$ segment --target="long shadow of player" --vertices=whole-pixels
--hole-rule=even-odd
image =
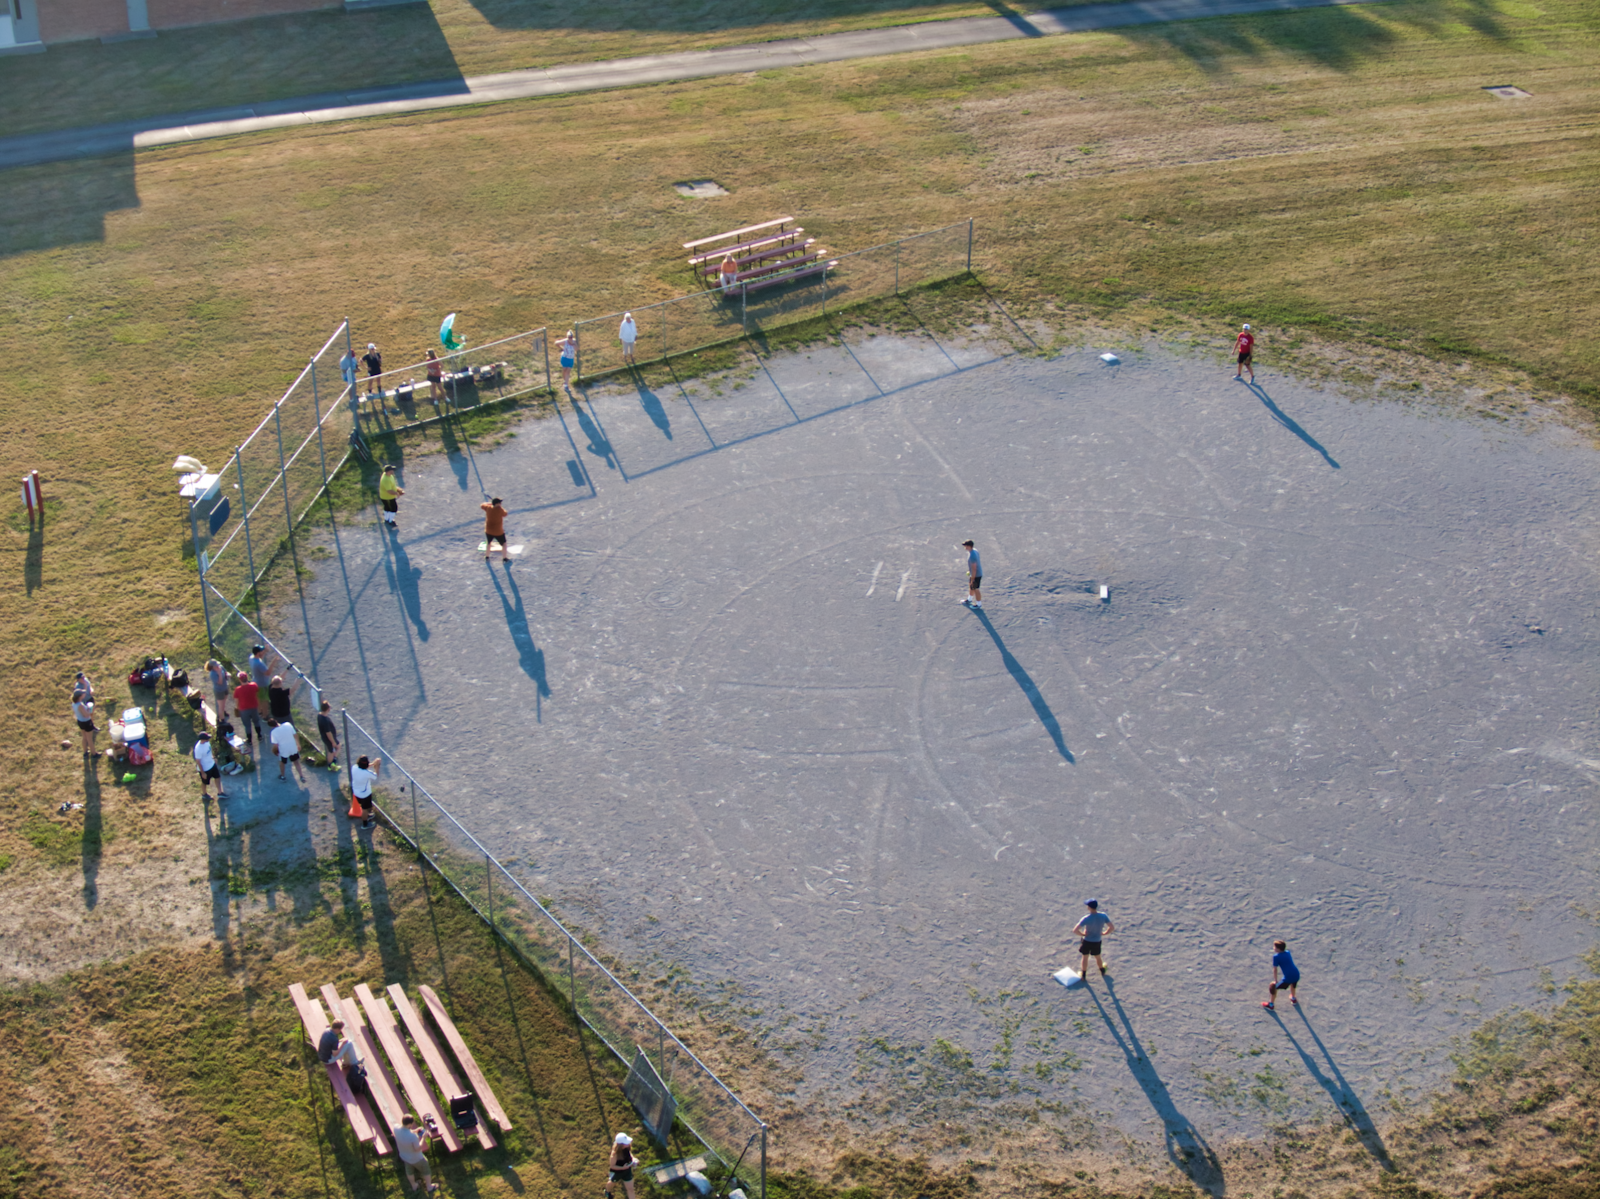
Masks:
[[[1333,1100],[1346,1124],[1384,1171],[1393,1172],[1395,1168],[1381,1137],[1360,1099],[1346,1081],[1327,1049],[1311,1025],[1302,1007],[1297,1009],[1306,1030],[1326,1061],[1332,1076],[1325,1074],[1314,1057],[1307,1052],[1276,1010],[1267,1013],[1277,1022],[1313,1078]]]
[[[1106,1025],[1125,1056],[1130,1070],[1163,1124],[1166,1148],[1170,1160],[1195,1184],[1215,1197],[1225,1193],[1225,1183],[1219,1159],[1204,1138],[1176,1107],[1165,1084],[1154,1069],[1114,991],[1111,980],[1106,978],[1107,991],[1122,1027],[1113,1020],[1094,989],[1086,987]]]
[[[517,648],[521,667],[536,686],[536,721],[542,721],[542,699],[551,696],[551,690],[547,680],[544,654],[536,645],[528,626],[524,605],[507,562],[504,586],[498,573],[490,567],[491,579],[502,602],[509,631]]]
[[[579,422],[580,428],[589,441],[585,449],[604,460],[607,466],[612,469],[620,469],[620,464],[617,460],[613,448],[599,425],[597,418],[591,413],[583,400],[573,395],[571,403]]]
[[[415,627],[418,637],[423,641],[427,641],[431,635],[422,615],[419,583],[422,573],[422,569],[413,567],[403,546],[395,537],[391,536],[385,540],[392,560],[386,560],[391,588],[398,594],[409,619]]]
[[[1321,455],[1330,467],[1336,470],[1341,469],[1340,464],[1332,458],[1328,451],[1294,420],[1282,411],[1260,385],[1252,381],[1248,385],[1261,401],[1275,420],[1299,438],[1311,448]]]
[[[977,616],[999,650],[1005,667],[1026,696],[1062,758],[1070,763],[1075,763],[1075,758],[1066,744],[1058,721],[1029,674],[1011,653],[982,609],[974,609],[973,613]]]
[[[631,372],[634,384],[638,392],[641,407],[652,422],[662,433],[670,441],[673,437],[669,418],[659,397],[647,386],[642,375],[636,369]]]

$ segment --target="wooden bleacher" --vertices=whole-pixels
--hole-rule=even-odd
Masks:
[[[387,989],[389,997],[437,1084],[445,1089],[447,1105],[451,1097],[468,1093],[469,1089],[447,1060],[432,1032],[424,1023],[399,984],[391,984]],[[495,1141],[480,1111],[477,1137],[484,1148],[494,1148]]]
[[[371,1147],[378,1156],[386,1156],[391,1150],[389,1138],[365,1097],[353,1095],[341,1065],[329,1062],[324,1067],[335,1095],[341,1105],[352,1128],[360,1142]],[[308,1039],[314,1050],[329,1025],[320,1003],[310,998],[301,984],[293,983],[289,989]]]
[[[459,1153],[464,1146],[447,1113],[440,1108],[437,1098],[424,1079],[421,1067],[407,1047],[388,1005],[364,984],[355,986],[355,994],[390,1063],[413,1110],[425,1124],[430,1116],[437,1127],[438,1139],[448,1153]]]
[[[790,227],[793,217],[785,217],[685,243],[684,248],[693,251],[688,262],[708,287],[721,289],[721,262],[730,254],[737,269],[733,284],[723,292],[727,295],[745,295],[758,290],[824,272],[837,264],[815,238],[803,238],[805,230],[798,226]]]
[[[503,1132],[512,1130],[512,1125],[482,1072],[443,1004],[430,986],[423,984],[417,987],[431,1017],[442,1033],[472,1086],[473,1093],[488,1115]]]
[[[393,1002],[403,1027],[383,997],[364,984],[355,985],[353,996],[342,998],[332,984],[320,987],[321,1002],[309,996],[303,984],[293,983],[288,989],[313,1049],[333,1020],[344,1020],[346,1036],[354,1043],[366,1069],[368,1095],[354,1095],[340,1064],[324,1066],[333,1091],[359,1141],[383,1157],[393,1152],[392,1131],[408,1112],[436,1124],[435,1140],[447,1153],[461,1152],[467,1144],[448,1113],[449,1098],[471,1092],[479,1113],[477,1141],[485,1149],[497,1145],[485,1115],[504,1133],[513,1127],[434,989],[422,984],[417,990],[438,1031],[437,1035],[398,983],[387,987],[387,1000]],[[409,1045],[414,1045],[422,1060],[415,1058]]]

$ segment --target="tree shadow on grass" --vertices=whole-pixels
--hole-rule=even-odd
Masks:
[[[1500,42],[1511,39],[1493,0],[1397,0],[1368,8],[1347,4],[1285,12],[1169,22],[1122,29],[1121,36],[1137,44],[1161,44],[1173,48],[1209,73],[1226,74],[1229,58],[1259,59],[1271,54],[1289,54],[1307,58],[1321,66],[1338,71],[1351,71],[1366,62],[1392,52],[1411,34],[1443,36],[1446,26],[1464,23],[1480,35]]]
[[[1094,989],[1086,985],[1086,990],[1126,1060],[1129,1068],[1163,1125],[1167,1153],[1171,1162],[1197,1186],[1214,1196],[1225,1194],[1225,1183],[1219,1159],[1201,1134],[1177,1108],[1167,1088],[1141,1044],[1108,976],[1104,982],[1117,1017],[1114,1021]]]

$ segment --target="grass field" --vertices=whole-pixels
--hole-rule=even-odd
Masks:
[[[14,59],[5,65],[9,85],[0,101],[0,126],[8,135],[400,83],[444,81],[511,70],[753,43],[844,31],[1095,2],[1099,0],[1005,6],[961,0],[917,4],[899,0],[826,0],[801,6],[782,0],[748,3],[714,0],[695,5],[557,4],[547,0],[437,0],[351,14],[337,8],[218,26],[162,31],[156,39],[102,45],[95,41],[55,45],[43,56]],[[70,89],[55,86],[63,77],[74,80]]]
[[[0,596],[0,716],[12,737],[0,767],[0,902],[5,932],[76,947],[18,972],[45,989],[6,998],[39,1046],[73,1045],[50,1021],[80,981],[142,970],[150,988],[173,983],[168,963],[84,966],[119,949],[174,942],[174,962],[218,957],[155,920],[161,881],[149,868],[152,846],[183,855],[200,819],[185,762],[169,748],[148,797],[110,799],[95,830],[53,809],[86,789],[79,756],[56,747],[71,729],[66,691],[78,667],[111,681],[147,650],[198,660],[204,649],[193,563],[180,555],[185,525],[166,465],[180,451],[217,462],[260,417],[340,317],[402,359],[423,347],[442,314],[456,309],[474,341],[681,294],[691,286],[677,242],[786,211],[841,251],[974,215],[982,284],[1016,314],[1050,321],[1068,338],[1083,318],[1142,332],[1260,324],[1267,370],[1308,336],[1377,349],[1376,364],[1404,388],[1417,353],[1488,406],[1525,384],[1600,405],[1594,184],[1600,24],[1587,4],[1401,0],[1397,3],[1031,42],[267,135],[0,175],[0,301],[19,355],[0,397],[0,460],[9,478],[41,469],[51,501],[42,534],[9,510],[2,542],[14,581]],[[672,181],[714,176],[734,193],[710,204],[676,196]],[[1506,82],[1527,88],[1531,100],[1502,101],[1481,88]],[[72,61],[54,50],[15,68]],[[98,884],[92,908],[78,894],[92,872]]]

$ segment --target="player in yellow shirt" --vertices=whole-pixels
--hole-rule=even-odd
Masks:
[[[379,484],[379,494],[384,514],[383,519],[388,526],[397,530],[398,497],[404,495],[404,489],[399,486],[393,465],[385,465]]]

